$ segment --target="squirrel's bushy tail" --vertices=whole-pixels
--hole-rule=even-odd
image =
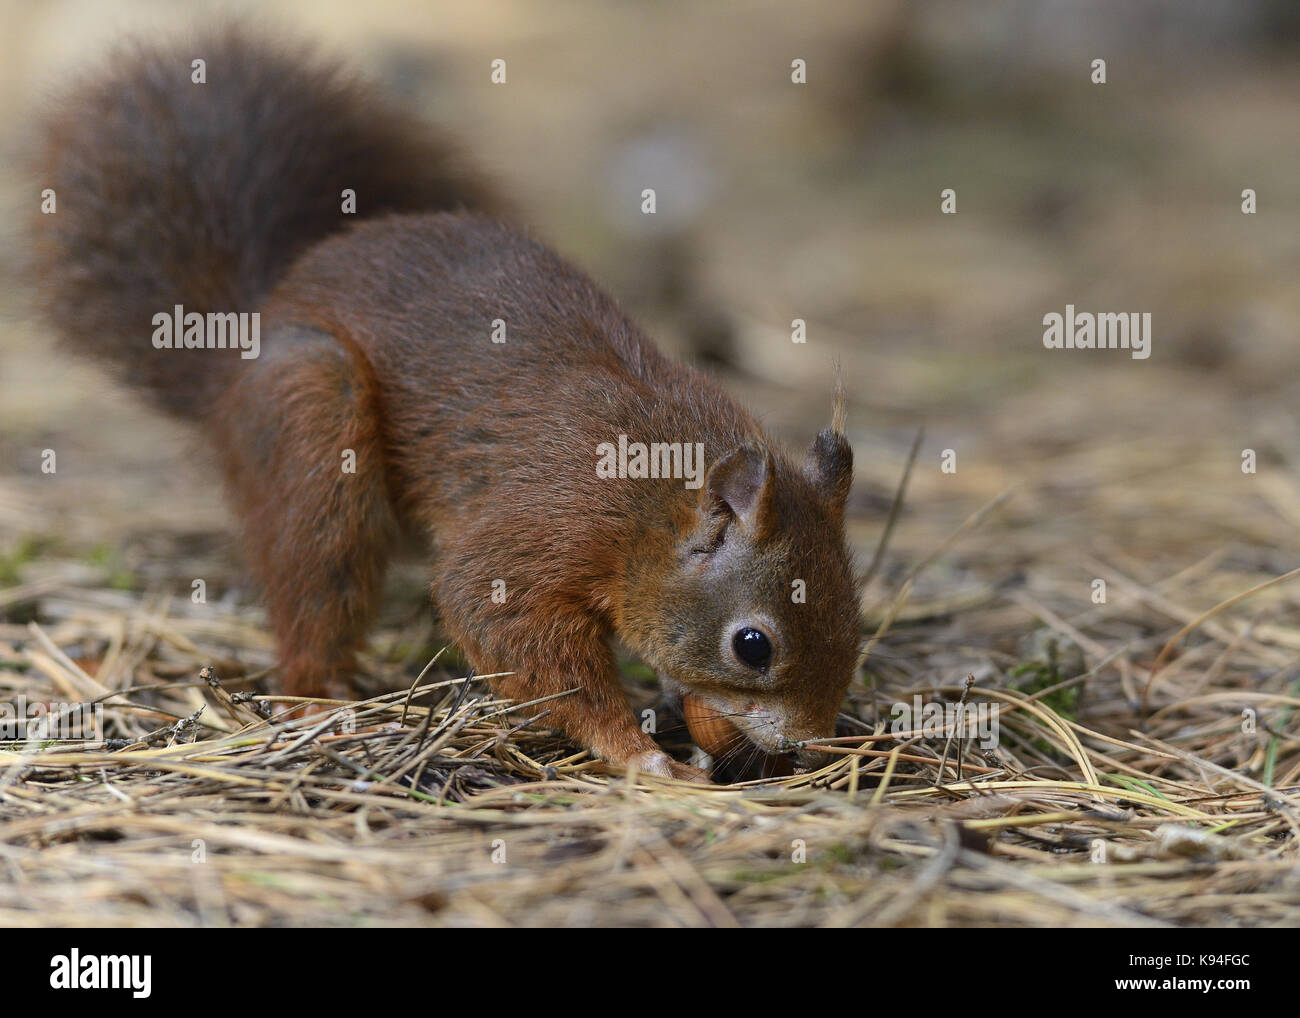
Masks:
[[[254,311],[282,274],[307,247],[358,219],[385,213],[492,207],[489,191],[434,132],[378,98],[371,89],[300,47],[256,39],[244,31],[221,29],[186,45],[126,47],[52,106],[36,152],[37,188],[55,191],[56,212],[36,215],[32,228],[32,268],[43,315],[77,349],[114,361],[123,377],[167,410],[191,414],[221,383],[229,358],[152,347],[153,316],[179,305],[200,314]],[[343,213],[344,189],[355,191],[355,215]],[[194,60],[204,60],[206,83],[192,81]]]

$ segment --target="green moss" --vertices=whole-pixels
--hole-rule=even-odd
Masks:
[[[128,591],[133,590],[137,587],[135,574],[124,565],[119,550],[108,545],[100,545],[91,550],[87,558],[89,562],[107,573],[107,583],[111,589]]]
[[[0,584],[11,585],[18,583],[21,568],[28,563],[51,551],[57,543],[55,538],[44,536],[29,536],[22,539],[14,550],[0,555]]]
[[[1008,674],[1012,680],[1011,687],[1027,695],[1033,695],[1060,683],[1070,676],[1063,675],[1058,659],[1057,642],[1048,640],[1043,657],[1020,663],[1009,670]],[[1065,720],[1077,721],[1078,706],[1082,685],[1077,685],[1055,691],[1038,699]]]
[[[654,670],[640,661],[625,658],[620,664],[622,674],[638,685],[647,686],[653,686],[657,684],[657,676]]]

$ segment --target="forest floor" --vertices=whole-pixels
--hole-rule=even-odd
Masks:
[[[0,702],[100,703],[106,742],[0,746],[0,925],[1296,926],[1300,917],[1300,314],[1295,66],[1270,59],[1113,66],[1106,90],[1025,68],[971,69],[971,55],[906,41],[890,18],[813,4],[793,26],[777,4],[757,3],[739,22],[726,4],[637,22],[637,7],[561,5],[548,23],[499,3],[409,26],[401,4],[302,3],[284,9],[464,138],[555,244],[611,287],[672,351],[700,362],[792,445],[805,443],[829,418],[832,359],[842,364],[858,468],[849,529],[863,563],[872,559],[917,430],[926,430],[896,526],[863,601],[863,637],[872,647],[847,701],[834,763],[812,774],[735,786],[664,783],[604,766],[545,728],[545,704],[502,704],[441,639],[418,561],[399,566],[364,665],[367,699],[302,719],[261,713],[274,687],[275,650],[207,453],[182,424],[150,414],[92,367],[69,360],[23,312],[25,294],[5,292],[0,383]],[[24,83],[102,45],[89,25],[68,33],[53,4],[10,37],[26,62],[0,82],[8,161],[31,97]],[[1153,355],[1043,349],[1041,317],[1066,308],[1153,312]],[[896,725],[897,704],[960,702],[998,735],[987,742]],[[619,216],[636,194],[625,166],[650,166],[684,198],[657,231]],[[653,678],[632,660],[621,662],[634,705],[655,704]],[[510,91],[491,91],[485,67],[498,50],[510,53]],[[789,86],[790,54],[810,54],[808,91]],[[15,217],[3,258],[11,268],[22,251]],[[956,188],[959,215],[939,214],[939,192]],[[1241,214],[1242,188],[1259,191],[1260,213]],[[686,735],[668,724],[664,745],[685,755]],[[790,343],[792,319],[808,321],[808,344]],[[45,449],[57,451],[57,473],[40,471]],[[4,199],[24,200],[8,173]]]

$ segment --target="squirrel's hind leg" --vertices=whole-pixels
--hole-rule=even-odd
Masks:
[[[384,570],[398,531],[386,484],[376,386],[367,365],[327,332],[296,326],[280,326],[265,338],[261,358],[242,362],[236,379],[209,419],[224,462],[228,488],[244,525],[244,547],[248,563],[262,585],[280,656],[282,692],[292,696],[346,697],[351,693],[356,651],[362,646],[381,593]]]

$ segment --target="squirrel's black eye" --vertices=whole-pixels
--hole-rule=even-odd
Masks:
[[[762,669],[769,665],[772,657],[772,646],[767,636],[760,630],[750,627],[745,627],[738,630],[733,637],[733,649],[740,660],[753,668]]]

